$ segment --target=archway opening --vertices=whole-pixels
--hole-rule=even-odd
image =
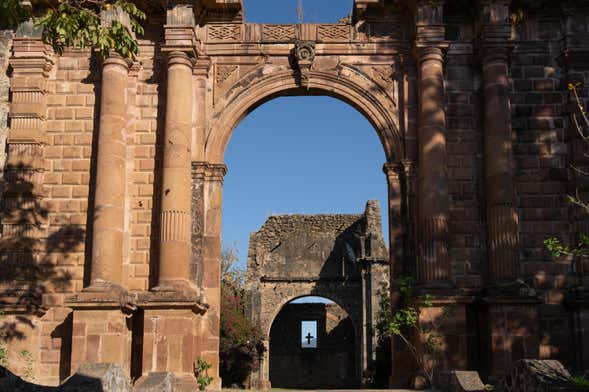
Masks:
[[[223,243],[226,248],[235,244],[240,266],[245,267],[248,255],[249,234],[259,229],[269,216],[280,214],[325,214],[362,213],[367,200],[377,200],[381,206],[383,238],[388,238],[388,194],[386,177],[381,170],[387,159],[380,140],[373,126],[363,114],[344,101],[327,96],[282,96],[263,103],[247,114],[234,130],[224,156],[228,169],[223,186]]]
[[[325,297],[301,297],[284,305],[272,323],[269,342],[269,369],[271,385],[275,388],[328,389],[339,389],[356,387],[360,385],[356,363],[358,354],[355,329],[349,313],[338,304]]]
[[[250,380],[251,385],[296,388],[341,388],[373,385],[368,374],[374,369],[375,346],[370,330],[377,307],[376,293],[382,281],[388,281],[388,253],[385,240],[388,236],[388,204],[387,181],[381,167],[387,159],[381,138],[367,115],[348,103],[328,96],[284,96],[248,108],[247,114],[235,129],[224,157],[228,168],[223,187],[223,242],[226,249],[233,247],[237,252],[237,266],[243,269],[248,265],[247,278],[246,313],[262,332],[266,349]],[[340,327],[327,327],[326,319],[337,306],[326,302],[284,304],[283,300],[302,295],[327,295],[324,293],[342,293],[346,316]],[[298,316],[300,321],[292,325],[289,333],[298,344],[290,347],[296,353],[280,351],[290,346],[279,343],[273,345],[270,329],[275,319],[280,324]],[[271,239],[258,247],[255,236],[269,222],[287,226],[270,235]],[[315,365],[306,371],[308,377],[298,376],[290,380],[289,361],[298,361],[300,370],[311,357],[315,358]],[[308,337],[310,345],[321,334],[326,339],[325,353],[303,349],[304,336]],[[332,342],[342,334],[354,344],[341,346]],[[314,318],[304,320],[304,307],[317,314]],[[323,381],[316,379],[316,371],[323,375]]]

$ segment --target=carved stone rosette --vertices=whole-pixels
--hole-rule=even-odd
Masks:
[[[301,40],[295,42],[295,46],[293,50],[294,58],[298,73],[300,87],[308,87],[309,79],[309,73],[311,69],[315,59],[315,43],[310,41],[299,41]]]

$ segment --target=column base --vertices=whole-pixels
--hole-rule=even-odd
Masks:
[[[538,321],[538,306],[541,302],[533,290],[518,285],[502,286],[497,286],[486,291],[489,295],[482,298],[482,316],[479,321],[479,329],[482,333],[482,344],[480,348],[482,356],[482,377],[490,382],[495,382],[505,376],[513,363],[520,359],[531,358],[538,358],[539,354]]]
[[[209,306],[200,302],[200,293],[194,290],[184,292],[156,291],[141,293],[138,297],[138,306],[142,311],[143,340],[140,348],[143,366],[142,375],[158,374],[162,372],[175,374],[176,379],[180,374],[185,379],[187,374],[194,376],[198,358],[202,357],[206,348],[201,347],[199,333],[202,316]]]
[[[81,301],[78,296],[74,302],[71,297],[65,306],[73,308],[73,320],[71,366],[72,371],[76,371],[83,363],[111,363],[120,364],[127,376],[130,376],[132,343],[132,321],[121,309],[121,304],[117,301],[101,298],[95,301]]]
[[[155,292],[165,292],[182,293],[186,293],[200,295],[199,289],[192,283],[185,279],[175,279],[171,280],[167,280],[159,282],[157,286],[153,287],[150,291]]]
[[[432,307],[422,307],[419,317],[419,321],[424,331],[431,331],[439,336],[439,343],[442,354],[437,365],[437,369],[434,382],[447,379],[451,371],[469,369],[469,353],[468,349],[470,342],[474,341],[475,330],[468,327],[468,306],[474,302],[474,297],[469,295],[462,295],[455,291],[448,290],[445,295],[438,292],[432,297]],[[412,387],[421,389],[427,386],[427,377],[419,371],[413,379]],[[432,325],[439,325],[436,331],[432,330]],[[428,338],[421,335],[421,339]]]

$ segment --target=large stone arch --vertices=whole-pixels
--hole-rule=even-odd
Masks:
[[[398,124],[398,107],[390,92],[386,91],[370,76],[352,65],[340,64],[334,68],[308,71],[308,85],[302,87],[298,81],[297,72],[287,66],[265,64],[250,72],[231,86],[227,91],[214,112],[205,144],[205,160],[212,163],[222,163],[225,150],[235,128],[246,115],[262,104],[276,97],[298,95],[325,95],[339,99],[349,104],[361,113],[372,124],[380,139],[388,162],[393,162],[402,157],[402,138]]]

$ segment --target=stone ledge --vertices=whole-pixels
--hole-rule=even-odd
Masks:
[[[125,290],[119,288],[108,291],[84,291],[73,295],[67,298],[65,305],[70,308],[77,310],[116,309],[121,309],[122,312],[128,314],[134,313],[138,309],[190,309],[197,314],[204,314],[210,306],[202,301],[202,295],[197,289],[182,291],[148,291],[136,293],[130,293]]]

